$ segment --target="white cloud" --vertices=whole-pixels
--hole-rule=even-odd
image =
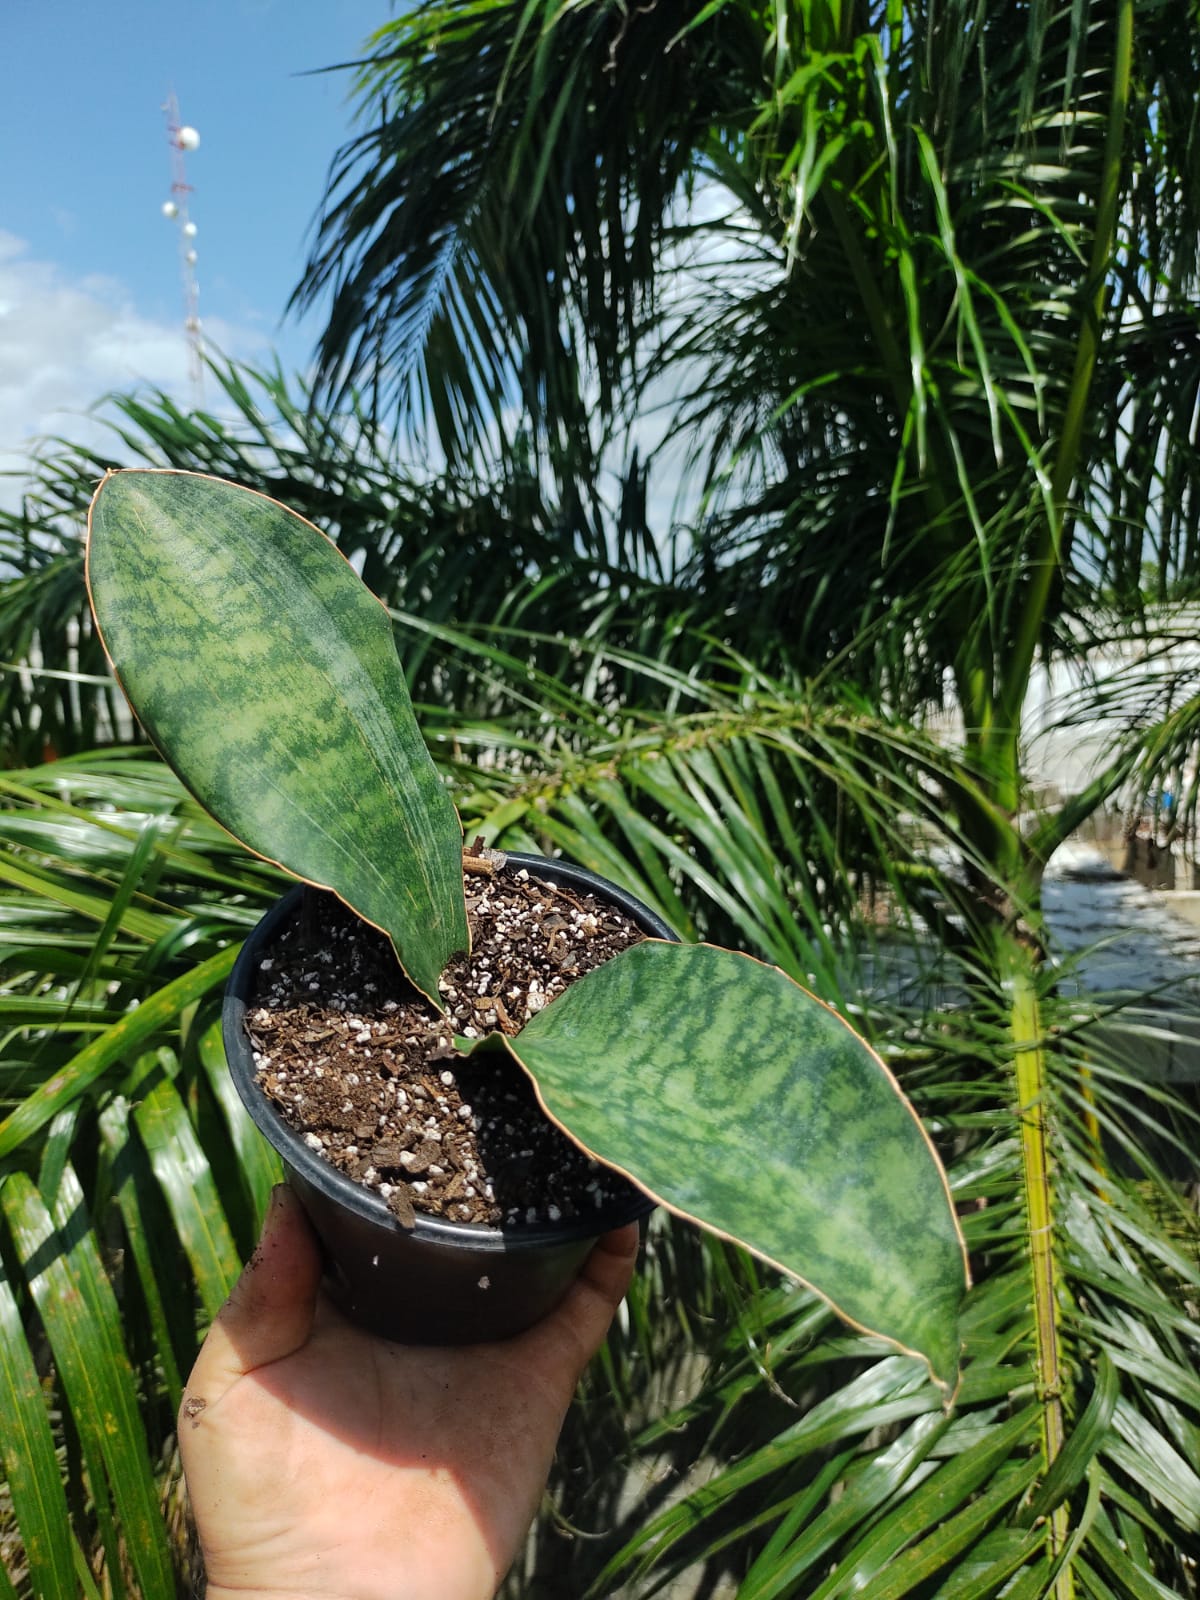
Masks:
[[[0,229],[0,471],[20,470],[35,439],[47,434],[62,434],[82,442],[99,437],[100,425],[86,414],[105,393],[146,383],[163,388],[183,403],[189,396],[188,357],[181,316],[176,324],[157,321],[138,312],[128,289],[116,280],[94,276],[70,279],[54,263],[30,258],[25,242]],[[250,355],[264,346],[262,336],[213,321],[205,327],[206,336],[227,354]],[[0,496],[10,505],[19,491],[15,480],[0,480]]]

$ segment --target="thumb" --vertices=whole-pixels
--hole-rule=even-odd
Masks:
[[[220,1398],[231,1385],[248,1372],[288,1357],[307,1342],[312,1329],[321,1270],[319,1248],[296,1195],[283,1183],[274,1188],[257,1247],[211,1327],[188,1381],[189,1394],[202,1395],[209,1404]]]
[[[615,1313],[630,1284],[639,1248],[639,1229],[634,1223],[603,1236],[594,1248],[577,1280],[557,1307],[523,1337],[529,1341],[537,1369],[553,1381],[563,1382],[568,1398],[585,1367],[603,1342]]]

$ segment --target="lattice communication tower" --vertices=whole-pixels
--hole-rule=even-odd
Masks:
[[[195,244],[197,227],[190,214],[190,201],[194,191],[187,178],[186,155],[199,148],[200,137],[195,127],[182,123],[176,94],[172,91],[163,107],[171,156],[171,181],[170,198],[162,205],[162,214],[177,227],[185,313],[184,329],[188,347],[188,369],[195,404],[199,404],[202,396],[203,376],[203,346],[199,307],[199,289],[196,275],[197,253]]]

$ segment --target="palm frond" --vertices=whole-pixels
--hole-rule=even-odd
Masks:
[[[5,976],[0,1057],[0,1205],[6,1364],[15,1381],[5,1392],[0,1446],[27,1568],[22,1593],[69,1593],[84,1579],[107,1594],[174,1595],[188,1558],[183,1528],[163,1517],[179,1475],[172,1440],[181,1383],[197,1348],[197,1308],[209,1316],[219,1307],[254,1237],[267,1174],[276,1166],[215,1067],[218,994],[238,942],[281,880],[205,818],[161,765],[134,750],[0,774],[0,958]],[[240,1172],[230,1154],[230,1140],[246,1161]]]
[[[98,413],[111,431],[109,447],[47,440],[30,461],[22,503],[0,514],[0,559],[10,574],[0,589],[0,750],[10,765],[138,737],[114,685],[90,616],[83,581],[83,544],[87,507],[97,482],[112,465],[148,464],[211,473],[259,490],[290,505],[333,537],[381,599],[441,620],[525,623],[575,632],[621,626],[631,640],[646,626],[649,596],[665,631],[691,602],[676,588],[647,526],[636,460],[615,488],[612,508],[598,496],[554,502],[541,490],[533,463],[511,449],[506,460],[459,473],[398,472],[392,463],[393,441],[360,408],[336,417],[313,409],[304,386],[287,382],[277,368],[257,371],[213,358],[208,367],[223,400],[216,414],[183,411],[166,393],[112,395]],[[446,700],[460,687],[454,675],[432,682],[417,651],[405,662],[415,693]]]

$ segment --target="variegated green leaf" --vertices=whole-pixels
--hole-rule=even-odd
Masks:
[[[207,476],[173,471],[126,471],[108,475],[96,492],[89,521],[87,571],[93,610],[117,676],[146,732],[207,810],[250,849],[310,882],[332,889],[364,918],[387,932],[416,986],[436,999],[439,971],[468,941],[460,862],[461,836],[454,809],[417,728],[387,615],[332,543],[304,519],[263,495]]]
[[[507,1043],[532,1076],[548,1113],[593,1154],[628,1173],[663,1204],[746,1247],[809,1284],[846,1319],[925,1359],[939,1385],[954,1388],[959,1362],[958,1306],[967,1284],[965,1253],[943,1170],[919,1121],[883,1063],[837,1014],[773,967],[713,946],[678,946],[651,940],[635,946],[581,979]]]

